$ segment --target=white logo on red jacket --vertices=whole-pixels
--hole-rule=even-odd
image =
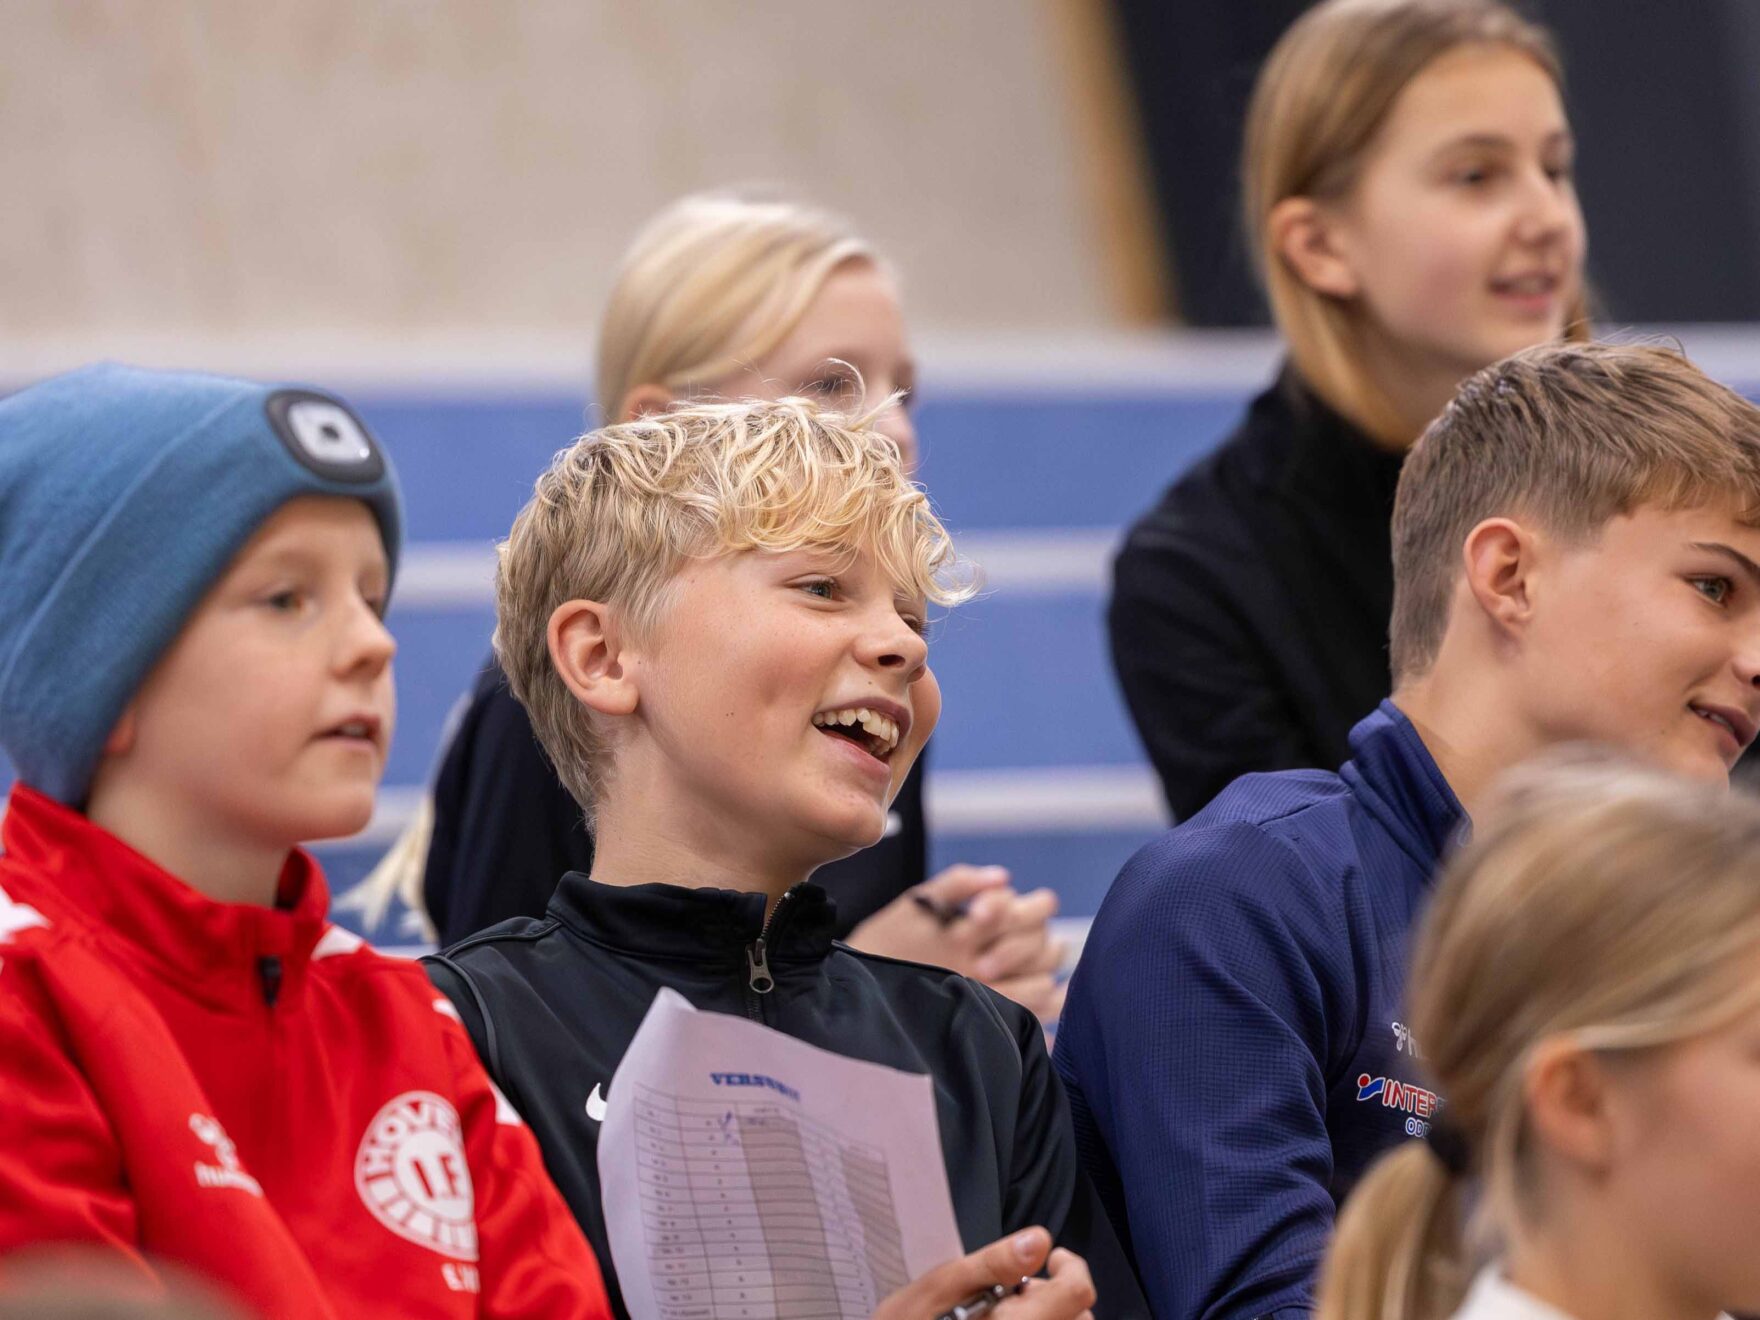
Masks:
[[[465,1154],[460,1119],[449,1101],[431,1092],[411,1090],[388,1102],[369,1124],[356,1156],[355,1184],[366,1206],[385,1227],[407,1239],[456,1260],[478,1260],[473,1187]]]
[[[218,1164],[195,1162],[194,1169],[197,1182],[201,1187],[238,1189],[261,1198],[263,1193],[259,1182],[243,1168],[235,1145],[216,1118],[194,1112],[189,1119],[189,1126],[199,1140],[213,1149]]]

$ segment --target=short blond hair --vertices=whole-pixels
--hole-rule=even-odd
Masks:
[[[603,422],[617,422],[628,394],[638,386],[655,383],[682,398],[771,352],[795,328],[831,273],[849,261],[880,262],[874,251],[842,217],[798,201],[754,192],[723,191],[687,195],[660,211],[636,237],[623,258],[600,324],[595,389]]]
[[[1562,69],[1549,33],[1498,0],[1327,0],[1304,13],[1280,39],[1259,74],[1248,109],[1241,162],[1243,220],[1275,320],[1299,373],[1328,403],[1376,433],[1398,434],[1397,412],[1363,365],[1360,316],[1348,305],[1312,289],[1276,252],[1269,224],[1272,209],[1290,196],[1329,200],[1347,197],[1359,178],[1364,158],[1403,89],[1438,58],[1463,45],[1503,46],[1529,57],[1562,88]],[[1582,339],[1590,333],[1585,301],[1581,294],[1566,315],[1566,338]]]
[[[1540,1043],[1561,1038],[1596,1054],[1626,1054],[1681,1043],[1720,1028],[1760,1001],[1752,960],[1760,950],[1760,800],[1635,766],[1606,752],[1561,748],[1511,775],[1475,823],[1475,840],[1445,869],[1413,950],[1409,1019],[1427,1073],[1446,1102],[1439,1115],[1460,1144],[1462,1172],[1480,1181],[1478,1232],[1471,1231],[1462,1184],[1422,1142],[1411,1142],[1382,1157],[1346,1203],[1322,1275],[1318,1320],[1439,1320],[1455,1312],[1476,1258],[1497,1250],[1513,1229],[1530,1224],[1536,1207],[1526,1169],[1524,1069]]]
[[[1678,351],[1646,344],[1561,343],[1525,350],[1470,377],[1408,455],[1398,485],[1392,527],[1394,598],[1389,637],[1394,681],[1420,676],[1435,662],[1445,633],[1466,535],[1481,521],[1494,516],[1529,517],[1552,534],[1573,541],[1594,537],[1610,519],[1649,503],[1672,509],[1731,499],[1744,522],[1760,519],[1760,409],[1732,390],[1711,380]]]
[[[922,490],[907,479],[893,442],[852,419],[792,396],[781,400],[696,405],[602,428],[557,455],[499,549],[495,652],[562,782],[590,815],[609,773],[606,738],[554,669],[547,641],[549,618],[565,602],[582,598],[617,607],[636,636],[651,628],[664,609],[668,585],[686,561],[746,550],[783,551],[822,546],[848,555],[871,547],[881,570],[900,592],[940,605],[956,604],[973,593],[971,576]]]

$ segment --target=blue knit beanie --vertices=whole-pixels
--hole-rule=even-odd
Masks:
[[[360,498],[373,510],[393,569],[401,541],[401,506],[391,462],[343,402],[314,390],[104,364],[64,374],[0,400],[0,742],[24,782],[64,804],[82,807],[105,741],[128,702],[208,590],[258,526],[290,499],[310,493]]]

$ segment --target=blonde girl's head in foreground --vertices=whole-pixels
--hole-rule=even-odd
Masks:
[[[1562,70],[1548,34],[1497,0],[1326,0],[1303,15],[1280,40],[1261,73],[1249,108],[1242,163],[1243,217],[1273,312],[1296,368],[1321,397],[1385,444],[1410,444],[1464,376],[1517,350],[1566,335],[1586,338],[1582,272],[1586,239],[1571,174],[1573,146],[1561,98]]]
[[[808,397],[853,416],[875,408],[868,425],[898,445],[908,472],[916,465],[916,435],[908,414],[917,371],[908,349],[895,277],[871,246],[840,217],[797,201],[755,193],[710,192],[688,195],[656,214],[628,249],[601,321],[596,382],[599,410],[607,423],[630,420],[687,400]]]
[[[1511,775],[1469,846],[1446,868],[1414,952],[1409,1002],[1414,1037],[1444,1103],[1431,1142],[1411,1141],[1381,1159],[1345,1205],[1323,1273],[1318,1314],[1328,1320],[1425,1320],[1453,1313],[1476,1266],[1495,1260],[1507,1280],[1577,1320],[1670,1320],[1760,1309],[1760,1139],[1760,850],[1760,801],[1568,748]]]

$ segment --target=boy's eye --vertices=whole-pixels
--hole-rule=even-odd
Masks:
[[[798,584],[800,589],[811,595],[817,596],[822,599],[830,600],[835,597],[837,589],[837,581],[832,578],[816,578]]]
[[[275,592],[264,598],[264,604],[276,612],[295,612],[304,603],[304,594],[298,590],[290,588]]]
[[[1715,604],[1721,605],[1727,602],[1734,586],[1729,578],[1721,576],[1691,578],[1693,586],[1703,595]]]

